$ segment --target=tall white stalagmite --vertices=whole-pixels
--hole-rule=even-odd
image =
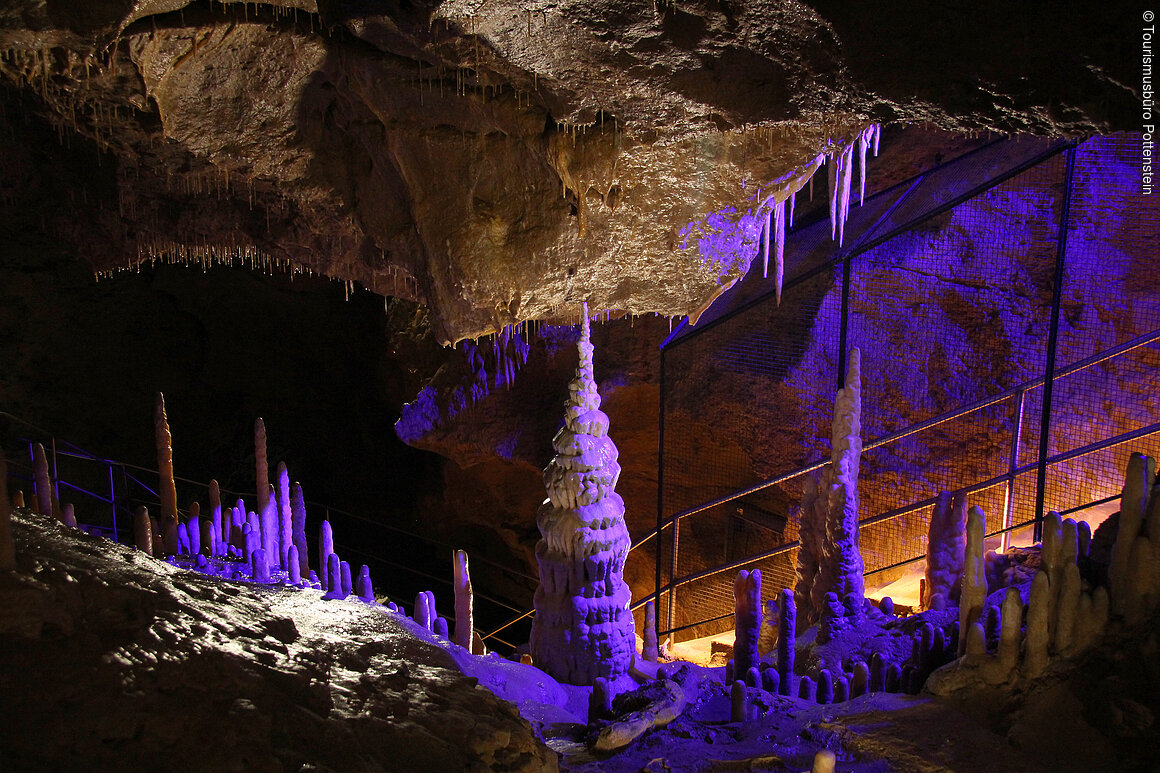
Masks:
[[[58,517],[58,508],[54,501],[52,480],[46,453],[44,446],[40,443],[36,443],[33,447],[33,472],[35,493],[36,509],[42,516]]]
[[[284,462],[280,462],[277,469],[278,475],[277,501],[279,528],[279,552],[277,558],[277,564],[285,570],[288,570],[288,550],[293,543],[292,520],[292,511],[290,499],[290,484],[288,470]]]
[[[978,620],[987,594],[984,553],[985,515],[979,507],[973,505],[969,510],[967,520],[967,536],[962,573],[959,614],[960,632],[966,632],[970,625]],[[965,637],[960,633],[958,652],[959,657],[965,653]]]
[[[600,400],[593,374],[593,356],[587,307],[585,303],[579,346],[579,366],[570,387],[565,410],[565,425],[552,441],[556,455],[543,473],[548,497],[538,511],[537,522],[542,538],[535,549],[541,579],[534,598],[536,612],[531,633],[531,652],[534,663],[559,681],[589,686],[602,676],[616,689],[632,685],[628,672],[635,652],[634,621],[628,606],[632,594],[623,579],[624,564],[630,544],[621,497],[614,490],[620,474],[617,449],[607,434],[610,420],[599,408]]]
[[[847,612],[856,615],[862,611],[864,592],[863,563],[859,548],[859,514],[858,483],[862,447],[860,418],[861,404],[860,350],[852,349],[848,356],[845,385],[836,395],[832,428],[831,481],[829,491],[818,494],[828,496],[828,515],[822,547],[823,552],[818,581],[812,594],[814,608],[820,611],[826,593],[833,592],[843,603]]]

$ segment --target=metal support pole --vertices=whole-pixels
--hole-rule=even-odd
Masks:
[[[656,523],[655,567],[654,612],[660,614],[660,592],[662,580],[662,536],[664,521],[664,500],[663,496],[664,472],[665,383],[665,372],[666,352],[662,345],[660,352],[659,380],[660,384],[658,428],[657,484]],[[671,628],[673,623],[670,617],[666,627]],[[670,582],[672,576],[670,571]]]
[[[1039,444],[1034,535],[1036,542],[1042,540],[1042,523],[1044,515],[1047,463],[1051,421],[1053,385],[1055,370],[1058,330],[1064,274],[1064,265],[1075,161],[1075,146],[1066,152],[1066,175],[1057,240],[1057,248],[1052,302],[1044,381],[1044,387]]]
[[[1005,508],[1003,521],[1000,552],[1006,552],[1010,545],[1010,534],[1008,530],[1015,523],[1014,516],[1014,499],[1015,471],[1019,466],[1019,453],[1025,405],[1025,392],[1021,390],[1015,395],[1013,431],[1013,435],[1006,487]]]

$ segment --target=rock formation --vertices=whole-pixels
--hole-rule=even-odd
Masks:
[[[758,640],[762,619],[761,592],[761,571],[756,569],[751,572],[742,569],[735,578],[734,587],[735,613],[735,640],[734,645],[735,677],[739,679],[745,676],[751,668],[756,666],[759,661],[758,650]]]
[[[938,496],[932,513],[928,534],[924,592],[921,602],[924,609],[941,609],[958,600],[966,540],[966,530],[967,514],[965,493],[960,492],[953,495],[948,492],[941,492]]]
[[[629,607],[630,591],[623,578],[624,563],[631,542],[624,521],[624,504],[614,490],[620,473],[616,447],[608,436],[608,417],[599,409],[600,400],[593,374],[593,356],[587,307],[584,303],[577,372],[570,385],[564,424],[552,443],[557,455],[543,472],[548,497],[541,506],[536,520],[542,537],[536,548],[540,582],[534,597],[536,613],[531,632],[531,653],[535,664],[559,681],[590,686],[597,677],[605,677],[615,692],[619,682],[625,682],[635,652],[634,623]]]
[[[159,391],[156,396],[155,418],[155,434],[157,461],[159,474],[160,517],[164,525],[171,518],[175,530],[178,517],[176,488],[174,478],[172,448],[172,439],[165,408],[164,395]]]

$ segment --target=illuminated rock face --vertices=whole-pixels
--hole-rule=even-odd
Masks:
[[[622,576],[630,541],[624,518],[624,502],[614,490],[620,473],[617,449],[607,434],[610,420],[599,408],[600,400],[593,374],[593,349],[585,304],[577,373],[569,386],[570,393],[565,410],[565,425],[552,441],[556,455],[543,473],[548,496],[539,509],[537,521],[542,537],[536,549],[540,580],[535,596],[536,613],[531,633],[531,650],[534,663],[557,680],[580,685],[591,685],[598,676],[613,682],[626,677],[634,654],[634,620],[628,609],[631,593]]]

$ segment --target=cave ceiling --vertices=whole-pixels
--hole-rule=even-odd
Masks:
[[[753,229],[739,233],[729,255],[709,254],[687,235],[760,214],[771,191],[785,195],[820,156],[848,144],[867,126],[920,123],[943,130],[1077,136],[1133,127],[1136,100],[1130,88],[1128,21],[1105,9],[1054,15],[991,3],[873,3],[840,1],[677,2],[585,0],[550,2],[185,2],[181,0],[0,1],[0,71],[6,108],[45,128],[47,146],[87,153],[88,168],[69,184],[71,206],[45,227],[70,242],[98,274],[133,267],[141,261],[223,262],[319,274],[426,305],[435,336],[444,343],[477,336],[523,320],[564,321],[587,299],[594,308],[677,316],[696,312],[747,269],[757,242]],[[34,164],[2,179],[9,186],[43,171]]]

